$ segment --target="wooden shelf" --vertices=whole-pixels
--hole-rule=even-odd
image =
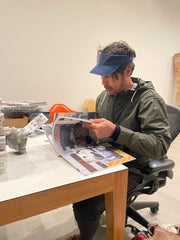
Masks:
[[[180,106],[180,53],[176,53],[174,56],[175,68],[176,84],[177,90],[178,106],[179,108]]]

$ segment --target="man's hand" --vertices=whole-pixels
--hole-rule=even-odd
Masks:
[[[113,133],[116,127],[117,126],[110,121],[103,118],[99,118],[101,119],[91,119],[89,120],[93,123],[91,124],[85,123],[84,122],[83,127],[85,127],[93,131],[97,138],[100,139],[110,137]]]

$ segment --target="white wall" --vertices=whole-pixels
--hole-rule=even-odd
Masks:
[[[123,40],[127,41],[136,51],[137,55],[135,62],[136,66],[134,75],[153,82],[157,90],[167,103],[176,105],[177,100],[176,96],[175,79],[173,63],[173,55],[180,51],[180,0],[0,0],[0,98],[8,100],[28,99],[48,102],[48,107],[56,103],[63,103],[76,110],[81,110],[82,105],[87,98],[96,98],[102,89],[100,77],[88,73],[96,62],[96,53],[98,44],[104,46],[114,41]]]

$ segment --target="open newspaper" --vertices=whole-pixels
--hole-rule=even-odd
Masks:
[[[45,132],[57,155],[63,157],[84,175],[90,174],[96,171],[102,170],[108,167],[134,160],[135,158],[109,144],[105,143],[101,143],[99,144],[95,143],[91,137],[87,128],[81,127],[84,122],[91,124],[92,123],[88,120],[96,117],[95,113],[89,112],[82,113],[81,111],[76,113],[60,113],[56,114],[54,120],[53,125],[45,125],[44,128]]]

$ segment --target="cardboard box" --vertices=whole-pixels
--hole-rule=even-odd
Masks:
[[[178,106],[179,108],[180,106],[180,53],[177,53],[177,55],[176,53],[174,57],[175,69],[176,84],[177,90]]]
[[[3,122],[3,126],[6,127],[12,127],[21,128],[25,127],[28,123],[28,119],[27,117],[23,117],[21,118],[5,118]]]

